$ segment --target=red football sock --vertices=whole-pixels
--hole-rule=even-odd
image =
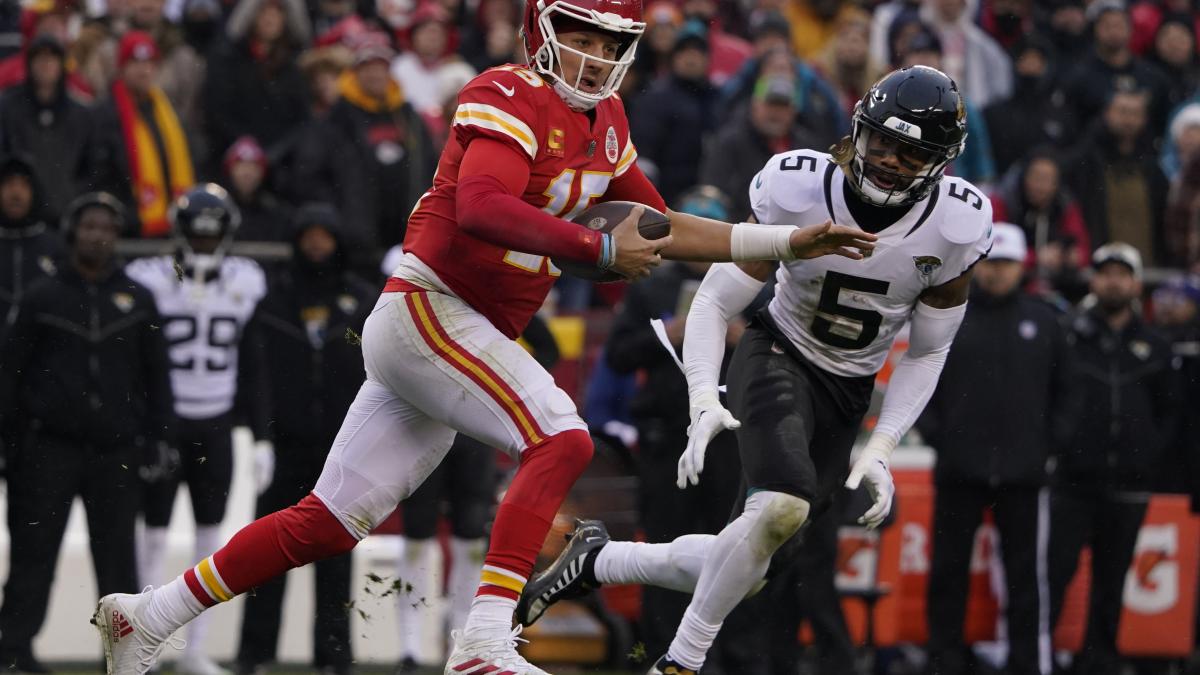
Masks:
[[[225,546],[184,573],[184,580],[194,596],[205,606],[228,600],[294,568],[349,551],[358,543],[318,498],[310,494],[297,504],[254,521],[235,534]]]
[[[480,586],[476,595],[494,595],[516,600],[529,576],[555,515],[572,486],[591,460],[593,447],[590,436],[585,430],[570,430],[556,435],[524,451],[515,477],[499,507],[492,530]]]

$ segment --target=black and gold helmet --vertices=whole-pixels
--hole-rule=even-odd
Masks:
[[[948,164],[961,154],[966,140],[966,118],[963,99],[954,81],[939,70],[924,66],[914,66],[891,72],[876,82],[856,105],[852,121],[851,136],[844,140],[834,157],[843,165],[853,189],[867,202],[883,206],[896,206],[913,203],[924,198],[938,185]],[[867,162],[871,148],[885,148],[895,152],[898,158],[916,169],[915,175],[901,173]]]

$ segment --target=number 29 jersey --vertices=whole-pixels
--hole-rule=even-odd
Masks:
[[[170,376],[177,416],[187,419],[209,419],[232,410],[237,390],[239,345],[243,332],[267,290],[265,275],[259,265],[251,259],[230,256],[223,259],[218,269],[202,282],[185,273],[173,255],[136,259],[125,268],[128,275],[151,291],[163,320],[163,333],[167,341],[171,367]]]
[[[491,321],[504,334],[515,339],[540,306],[560,272],[546,257],[505,249],[476,238],[458,227],[456,215],[456,190],[459,168],[469,142],[476,138],[487,138],[508,144],[529,160],[530,176],[522,200],[552,215],[569,220],[603,197],[611,181],[633,167],[636,158],[622,101],[615,95],[597,104],[593,116],[571,111],[555,91],[534,72],[512,64],[486,70],[461,89],[453,122],[453,131],[442,154],[432,188],[421,197],[409,218],[403,249],[406,254],[393,275],[420,285],[454,293]]]
[[[990,251],[992,232],[992,210],[988,199],[967,181],[947,175],[929,196],[912,205],[902,218],[880,231],[873,255],[861,261],[835,256],[785,262],[779,266],[775,296],[767,308],[773,320],[805,358],[824,370],[844,377],[872,376],[883,367],[894,340],[908,320],[919,297],[926,289],[953,281]],[[845,203],[844,172],[824,153],[801,149],[773,156],[750,184],[750,200],[757,221],[764,223],[786,223],[804,226],[831,220],[837,224],[858,226]]]

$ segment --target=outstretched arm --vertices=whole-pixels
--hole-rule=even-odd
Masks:
[[[722,262],[770,261],[817,257],[832,254],[858,259],[873,248],[876,236],[855,228],[826,223],[800,228],[788,225],[758,225],[753,222],[732,224],[666,209],[671,222],[671,243],[659,252],[667,259]],[[605,201],[623,200],[640,203],[661,210],[666,208],[659,193],[635,164],[619,178],[613,180],[604,196]]]

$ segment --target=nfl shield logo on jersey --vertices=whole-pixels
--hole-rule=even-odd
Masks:
[[[941,259],[935,256],[913,256],[913,260],[916,268],[919,273],[924,276],[931,276],[942,264]]]

